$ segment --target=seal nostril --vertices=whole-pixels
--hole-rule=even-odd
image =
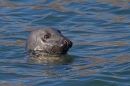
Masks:
[[[68,44],[68,41],[66,40],[64,40],[64,44]]]
[[[64,46],[67,46],[68,48],[68,44],[69,44],[67,40],[64,40]]]
[[[72,47],[72,42],[70,40],[66,39],[63,41],[62,47],[64,47],[68,49]]]

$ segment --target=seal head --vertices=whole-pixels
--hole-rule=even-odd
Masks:
[[[47,54],[53,54],[51,55],[58,54],[66,54],[68,50],[72,47],[72,42],[68,39],[62,35],[60,31],[52,28],[40,28],[42,29],[37,29],[31,32],[31,33],[27,39],[26,44],[26,50],[28,50],[36,54],[38,51],[38,53],[41,52]]]

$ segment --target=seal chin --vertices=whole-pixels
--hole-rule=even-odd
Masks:
[[[53,46],[51,52],[53,54],[66,54],[67,52],[68,51],[63,48],[65,47]]]

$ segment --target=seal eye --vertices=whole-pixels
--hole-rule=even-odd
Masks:
[[[45,35],[44,34],[44,39],[48,39],[52,36],[49,34]]]

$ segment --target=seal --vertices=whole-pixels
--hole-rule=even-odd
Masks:
[[[37,29],[31,32],[31,33],[28,37],[26,43],[26,50],[28,50],[29,51],[31,56],[35,57],[39,57],[43,56],[41,57],[45,56],[43,57],[50,55],[48,56],[60,55],[67,54],[67,52],[72,46],[72,42],[64,36],[62,34],[60,31],[53,28],[40,28],[38,29]],[[45,61],[45,58],[44,59]]]

